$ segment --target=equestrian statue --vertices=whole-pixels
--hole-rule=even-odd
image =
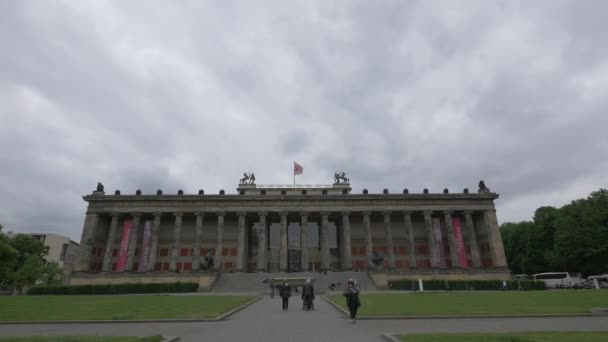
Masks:
[[[253,172],[249,174],[245,172],[243,175],[244,175],[244,177],[240,179],[240,184],[255,184],[255,175]]]
[[[336,184],[349,184],[349,177],[348,179],[345,175],[345,172],[336,172],[334,176],[335,185]]]

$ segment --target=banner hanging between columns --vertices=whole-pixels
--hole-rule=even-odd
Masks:
[[[465,268],[469,268],[470,266],[466,258],[464,243],[461,229],[460,218],[452,218],[452,223],[454,236],[459,262],[460,267]],[[456,265],[452,262],[452,268]]]
[[[128,255],[129,242],[132,228],[133,226],[133,220],[125,220],[123,224],[123,230],[120,247],[116,270],[117,272],[121,272],[125,270],[125,267]]]
[[[138,272],[146,272],[149,261],[150,247],[152,234],[151,233],[152,229],[151,228],[152,224],[152,220],[146,220],[144,224],[144,228],[142,246],[138,268]]]

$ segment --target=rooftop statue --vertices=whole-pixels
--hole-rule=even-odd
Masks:
[[[255,175],[253,172],[249,174],[247,173],[243,173],[244,177],[240,179],[240,184],[255,184]]]
[[[489,188],[487,188],[483,180],[482,179],[479,183],[479,189],[478,191],[480,192],[485,191],[489,191]]]
[[[102,183],[98,182],[96,190],[96,192],[104,192],[104,187]]]
[[[348,179],[345,175],[345,172],[336,172],[334,176],[335,185],[336,184],[349,184],[349,177]]]

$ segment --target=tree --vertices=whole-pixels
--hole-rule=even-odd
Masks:
[[[28,258],[32,256],[36,256],[42,259],[48,254],[48,247],[46,246],[40,241],[31,237],[31,236],[23,234],[16,234],[13,238],[9,240],[9,244],[19,252],[18,261],[21,266]]]
[[[533,222],[505,223],[501,226],[501,233],[509,266],[513,272],[518,273],[522,272],[530,274],[549,271],[557,271],[580,272],[586,275],[604,273],[608,272],[608,190],[600,189],[591,193],[587,198],[575,200],[561,208],[547,207],[540,207],[535,212]]]
[[[42,268],[40,277],[36,280],[41,281],[43,285],[59,285],[62,283],[63,273],[62,269],[57,262],[53,261],[45,264]]]
[[[11,282],[11,276],[16,266],[18,261],[18,257],[19,253],[16,249],[9,245],[8,240],[1,232],[0,235],[0,288],[8,286]]]
[[[39,279],[43,273],[44,264],[41,258],[37,256],[30,256],[24,263],[13,275],[13,283],[16,289],[19,291],[30,286],[35,284],[38,279]]]

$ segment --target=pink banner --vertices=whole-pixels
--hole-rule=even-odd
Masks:
[[[465,250],[460,221],[460,218],[452,218],[452,223],[454,235],[455,242],[460,266],[464,268],[469,268],[470,266],[467,261],[465,253]],[[454,263],[453,261],[453,266],[455,266]]]
[[[146,220],[144,224],[144,228],[142,246],[142,250],[140,255],[140,259],[138,268],[138,272],[146,272],[149,261],[150,248],[151,240],[151,229],[152,221]]]
[[[446,267],[445,254],[444,249],[443,238],[441,230],[441,226],[440,219],[434,217],[433,222],[433,234],[435,242],[436,248],[435,260],[436,260],[435,266],[442,267]]]
[[[133,220],[125,220],[123,224],[123,232],[121,240],[119,255],[117,264],[116,271],[119,272],[125,271],[125,267],[127,259],[129,243],[132,228],[133,224]]]

